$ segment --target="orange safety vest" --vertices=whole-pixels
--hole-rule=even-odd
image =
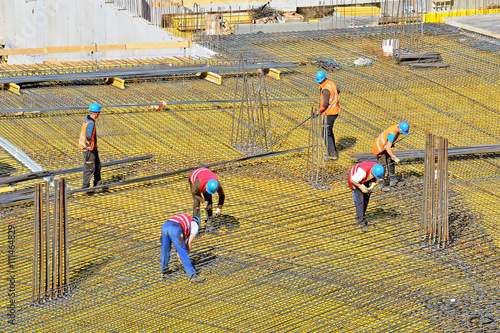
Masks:
[[[382,152],[386,150],[386,146],[389,133],[395,135],[395,142],[398,138],[399,134],[399,125],[397,124],[388,128],[379,135],[373,146],[373,153],[377,156],[381,154]]]
[[[331,80],[327,79],[325,79],[320,85],[321,89],[320,94],[320,109],[323,104],[323,96],[322,92],[327,89],[330,93],[329,104],[326,110],[325,110],[320,114],[324,115],[326,112],[326,115],[336,115],[340,112],[339,97],[338,93],[336,92],[338,91],[336,86]]]
[[[96,130],[95,125],[92,135],[91,140],[90,142],[86,140],[86,133],[87,127],[90,122],[90,120],[84,122],[81,128],[80,136],[79,141],[79,147],[82,149],[92,150],[94,149],[95,141],[95,132]]]

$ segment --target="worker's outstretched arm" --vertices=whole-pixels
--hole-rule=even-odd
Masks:
[[[217,190],[217,191],[219,198],[218,204],[218,208],[222,209],[222,207],[225,201],[225,194],[222,186],[219,182],[219,186]]]
[[[392,146],[393,146],[392,142],[388,141],[386,145],[386,150],[388,154],[389,154],[391,158],[395,158],[396,157],[393,151],[392,150]]]

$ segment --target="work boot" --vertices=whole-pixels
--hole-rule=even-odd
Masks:
[[[171,272],[171,269],[170,271],[167,267],[167,269],[164,269],[162,272],[162,278],[165,279],[167,278],[168,274],[172,273]]]
[[[216,228],[214,227],[213,222],[213,218],[212,216],[207,218],[207,224],[206,222],[205,232],[208,233],[218,233]]]
[[[206,278],[203,276],[197,275],[193,275],[189,280],[190,282],[195,283],[203,282]]]
[[[398,181],[396,177],[391,177],[390,180],[389,186],[392,187],[396,186],[398,183]]]
[[[324,157],[327,159],[330,160],[337,160],[338,158],[338,156],[336,152],[334,153],[330,153]]]

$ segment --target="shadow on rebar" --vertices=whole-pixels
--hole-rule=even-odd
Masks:
[[[348,150],[353,147],[356,143],[357,142],[357,138],[351,136],[347,136],[345,137],[341,137],[337,144],[337,150],[340,151]]]
[[[220,218],[214,219],[214,227],[218,230],[225,228],[230,232],[239,229],[240,225],[240,224],[237,218],[233,216],[227,215],[222,215]]]

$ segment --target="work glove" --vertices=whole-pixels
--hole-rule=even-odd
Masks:
[[[370,186],[368,187],[368,191],[371,192],[377,184],[375,183],[377,182],[372,182]]]
[[[393,158],[392,156],[392,160],[393,160],[395,164],[399,164],[400,163],[400,159],[398,157],[394,156]]]
[[[366,193],[370,193],[369,192],[368,188],[364,185],[363,184],[359,186],[359,188],[362,192],[368,194]]]
[[[209,204],[208,201],[205,201],[203,204],[205,210],[207,210]]]
[[[215,217],[218,218],[221,216],[221,208],[217,208],[215,212]]]

